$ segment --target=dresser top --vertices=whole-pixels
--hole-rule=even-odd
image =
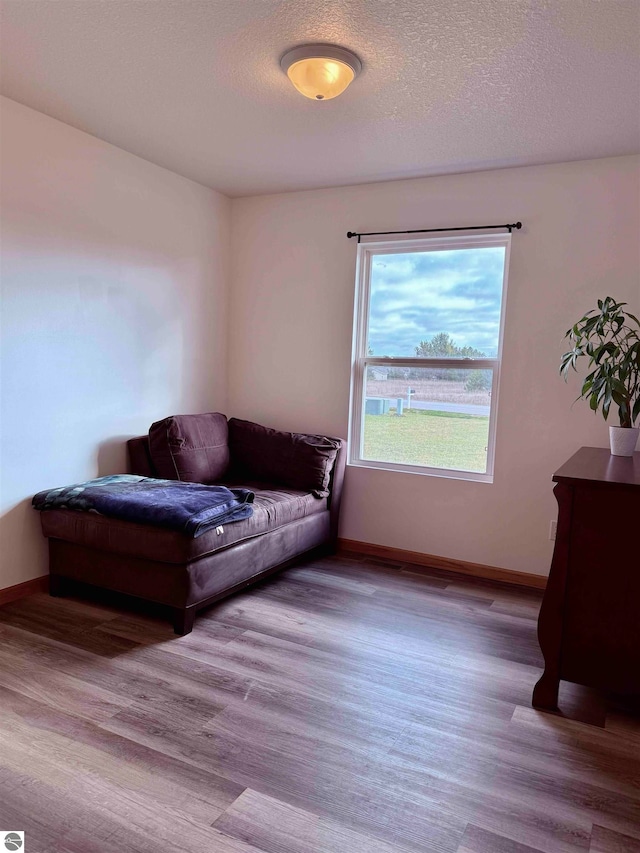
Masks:
[[[612,456],[608,448],[581,447],[553,476],[553,481],[587,481],[613,485],[640,486],[640,452],[634,453],[633,457]]]

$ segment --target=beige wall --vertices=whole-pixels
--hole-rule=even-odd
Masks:
[[[606,293],[640,308],[640,170],[637,156],[593,161],[432,178],[235,200],[232,206],[232,275],[229,352],[229,412],[277,427],[345,435],[347,430],[356,242],[346,240],[346,230],[368,231],[488,223],[522,220],[525,228],[513,236],[497,441],[495,483],[487,484],[358,468],[348,469],[341,533],[343,537],[534,573],[547,573],[552,547],[548,537],[550,520],[557,515],[550,482],[553,471],[581,445],[607,446],[606,425],[581,403],[572,406],[579,384],[574,380],[567,386],[558,378],[557,367],[566,328]]]
[[[151,422],[170,413],[222,409],[226,407],[226,356],[229,223],[229,201],[225,197],[5,98],[2,103],[2,401],[0,537],[0,589],[46,573],[46,555],[37,515],[30,507],[30,497],[38,490],[124,469],[124,438],[146,431]]]
[[[425,227],[522,219],[525,226],[513,239],[494,485],[364,469],[349,468],[341,533],[344,537],[535,573],[547,572],[551,550],[547,528],[556,511],[549,480],[554,469],[581,444],[606,446],[606,426],[580,403],[571,408],[579,383],[563,384],[556,372],[565,328],[606,292],[640,307],[640,170],[638,158],[619,158],[234,200],[226,198],[7,99],[2,99],[2,391],[0,511],[0,589],[45,573],[46,551],[29,499],[36,490],[124,469],[124,438],[146,431],[151,421],[169,413],[220,409],[282,428],[347,435],[355,247],[345,231]]]

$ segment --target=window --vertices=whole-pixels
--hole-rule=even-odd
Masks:
[[[510,234],[399,240],[358,244],[350,420],[350,464],[491,482],[493,477],[495,437]]]

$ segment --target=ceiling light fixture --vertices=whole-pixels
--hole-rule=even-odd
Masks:
[[[344,91],[362,69],[362,63],[354,53],[342,47],[324,44],[312,44],[298,47],[286,52],[281,59],[281,67],[297,90],[306,97],[316,100],[326,100],[334,98]]]

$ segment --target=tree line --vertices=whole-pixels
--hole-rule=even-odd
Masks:
[[[414,368],[388,367],[387,378],[394,379],[420,379],[464,382],[466,391],[490,391],[492,382],[492,370],[457,370],[453,368]],[[485,358],[486,354],[480,350],[469,346],[459,347],[447,332],[442,332],[435,335],[431,339],[422,341],[415,348],[416,357],[431,358]],[[370,368],[368,372],[370,380],[374,378]],[[368,355],[374,355],[373,350],[369,348]]]

